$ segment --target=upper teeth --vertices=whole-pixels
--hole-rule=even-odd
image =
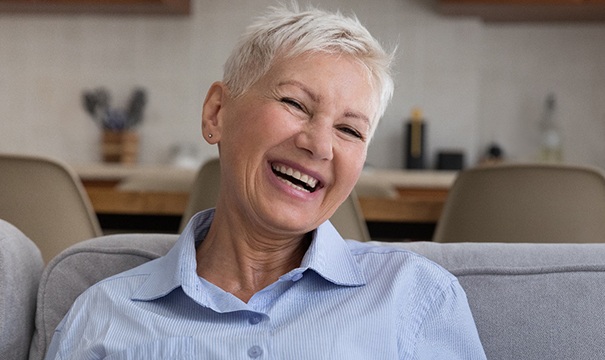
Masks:
[[[292,177],[308,185],[309,187],[313,188],[318,184],[318,180],[306,174],[304,174],[299,171],[283,165],[276,165],[272,165],[274,170]]]

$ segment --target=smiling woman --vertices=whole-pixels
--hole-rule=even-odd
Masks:
[[[213,225],[242,230],[239,239],[261,234],[283,239],[283,232],[294,234],[288,240],[298,244],[300,235],[308,233],[327,220],[350,193],[360,174],[365,159],[370,129],[369,119],[375,119],[378,99],[362,65],[350,57],[321,53],[303,54],[286,60],[278,59],[270,70],[238,97],[233,97],[225,83],[215,83],[210,90],[204,108],[202,128],[205,133],[213,133],[210,144],[218,144],[222,164],[236,164],[222,167],[221,177],[232,180],[221,189],[217,206],[217,215],[224,209],[229,209],[228,216],[217,216]],[[316,180],[315,191],[308,191],[288,173]],[[212,228],[202,247],[212,243],[214,233]],[[283,167],[286,171],[274,171]]]
[[[389,71],[391,57],[355,18],[314,9],[306,10],[281,7],[272,9],[248,29],[226,63],[223,81],[212,84],[203,103],[202,124],[203,139],[219,149],[221,178],[216,208],[195,214],[168,255],[94,285],[77,300],[56,331],[47,359],[147,358],[183,357],[185,352],[195,358],[230,359],[239,358],[320,359],[485,359],[464,292],[455,277],[439,266],[407,251],[343,239],[328,220],[349,194],[360,176],[371,136],[394,90]],[[93,311],[98,306],[107,311]]]

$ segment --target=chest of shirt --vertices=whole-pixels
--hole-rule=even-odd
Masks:
[[[96,332],[96,348],[102,348],[109,359],[150,359],[144,354],[158,354],[161,348],[162,359],[187,359],[190,355],[198,359],[399,359],[401,355],[402,334],[408,333],[410,345],[415,332],[411,321],[402,329],[400,322],[401,301],[392,292],[378,291],[367,286],[345,287],[307,277],[282,289],[276,294],[269,291],[256,297],[251,309],[220,313],[196,303],[179,289],[165,298],[127,305],[136,320],[126,317],[112,318],[108,326],[93,326],[97,328],[104,327],[108,330],[101,336]]]

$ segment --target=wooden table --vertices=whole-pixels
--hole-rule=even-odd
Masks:
[[[436,223],[439,218],[450,187],[455,179],[456,172],[395,170],[375,170],[363,172],[357,185],[359,199],[365,219],[369,221],[415,223]],[[364,188],[372,184],[376,186],[393,188],[394,192],[391,196],[377,196],[370,192],[364,195]]]
[[[186,169],[167,166],[134,166],[99,164],[73,166],[83,183],[96,213],[100,216],[100,220],[122,216],[141,217],[172,218],[173,224],[179,220],[186,207],[190,188],[197,171],[192,169]],[[361,207],[368,224],[377,224],[383,227],[385,223],[396,224],[426,224],[433,227],[438,220],[450,186],[455,178],[456,172],[381,170],[372,170],[363,172],[357,187]]]
[[[373,239],[387,241],[416,240],[431,240],[448,194],[449,189],[456,177],[457,172],[430,171],[389,170],[363,171],[356,187],[361,207],[371,235]],[[376,194],[372,189],[377,187],[391,189],[392,193],[388,195],[382,193]]]
[[[93,164],[82,166],[74,166],[89,196],[95,212],[106,214],[157,215],[168,215],[181,216],[187,204],[190,188],[196,174],[196,170],[166,166],[137,166],[102,164]]]

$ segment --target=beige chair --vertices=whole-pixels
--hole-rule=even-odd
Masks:
[[[340,206],[329,220],[339,232],[344,239],[352,239],[362,241],[369,241],[371,240],[368,228],[360,206],[356,190],[354,189],[344,202]]]
[[[16,226],[37,245],[46,263],[64,249],[76,242],[101,235],[101,230],[87,195],[77,175],[65,164],[59,161],[44,157],[0,154],[0,217]]]
[[[187,206],[181,221],[179,232],[183,230],[193,215],[198,212],[207,209],[215,207],[217,201],[220,184],[220,163],[218,158],[212,158],[204,163],[200,168],[194,180],[194,182],[191,188]]]
[[[459,174],[450,191],[435,232],[433,240],[437,242],[514,242],[537,243],[588,243],[605,242],[605,177],[599,170],[587,167],[559,165],[517,164],[480,167],[463,171]]]
[[[218,198],[218,194],[220,181],[220,163],[218,158],[213,158],[202,165],[194,181],[190,194],[189,201],[180,225],[180,231],[182,231],[192,216],[199,211],[214,207]],[[362,214],[358,199],[354,190],[347,199],[337,210],[330,220],[344,238],[349,239],[355,239],[361,241],[370,241],[370,236],[367,226]]]

